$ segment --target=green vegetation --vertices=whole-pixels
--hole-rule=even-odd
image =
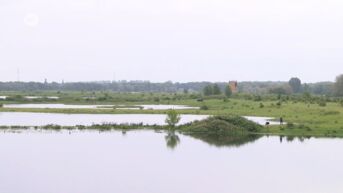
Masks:
[[[214,84],[208,83],[186,84],[182,84],[186,88],[178,89],[182,87],[176,83],[162,84],[169,88],[173,87],[178,88],[175,92],[140,92],[131,93],[125,92],[112,92],[105,89],[101,91],[88,91],[93,84],[88,85],[80,84],[79,87],[85,87],[84,91],[66,91],[62,89],[59,91],[48,90],[30,91],[11,91],[1,92],[0,95],[9,97],[1,100],[1,104],[26,103],[51,103],[101,105],[111,105],[111,107],[104,109],[24,109],[8,108],[4,107],[0,108],[0,112],[29,112],[99,114],[166,114],[171,112],[167,110],[160,110],[142,109],[140,105],[149,104],[163,104],[186,105],[200,108],[198,109],[175,110],[174,114],[199,114],[221,116],[229,117],[234,116],[244,116],[283,117],[284,121],[289,123],[284,125],[263,127],[253,132],[266,134],[308,136],[343,136],[343,98],[340,97],[343,92],[343,76],[338,76],[335,83],[301,84],[301,80],[297,78],[293,78],[288,82],[257,83],[251,82],[250,83],[244,82],[239,84],[239,88],[240,92],[233,94],[227,84],[218,83]],[[225,121],[221,119],[217,119],[193,124],[193,129],[217,128],[220,132],[222,128],[233,128],[237,129],[237,125]],[[40,98],[27,99],[25,96],[43,96]],[[195,89],[189,88],[184,85],[202,86]],[[120,85],[131,85],[131,83],[120,83]],[[59,98],[49,98],[49,96],[55,96]],[[138,86],[146,83],[137,83]],[[136,108],[134,109],[122,109],[124,108]],[[254,89],[256,92],[249,91]],[[109,84],[100,84],[103,86]]]
[[[336,77],[336,81],[334,85],[334,89],[336,97],[337,96],[343,96],[343,75],[339,75],[341,76]]]
[[[171,129],[174,129],[176,124],[179,123],[179,122],[181,118],[180,114],[179,114],[174,110],[168,110],[167,115],[167,117],[165,121]]]
[[[283,117],[286,122],[294,123],[294,126],[291,130],[284,126],[271,126],[264,129],[260,132],[272,134],[282,134],[287,135],[292,134],[296,135],[335,136],[343,136],[343,114],[342,99],[338,98],[332,98],[310,95],[306,93],[302,95],[254,95],[240,94],[234,95],[228,100],[213,98],[205,98],[201,101],[197,101],[197,96],[193,99],[188,96],[180,96],[180,100],[171,100],[166,97],[175,95],[165,95],[166,98],[161,97],[159,104],[166,104],[189,105],[201,108],[199,109],[176,110],[178,114],[194,114],[217,115],[255,116],[279,117]],[[167,114],[168,110],[161,110],[137,109],[133,110],[127,109],[117,109],[113,108],[105,109],[28,109],[0,108],[0,112],[32,112],[90,114]],[[119,102],[113,103],[106,101],[101,102],[96,102],[96,104],[111,104],[116,105],[123,104],[131,106],[138,106],[142,104],[154,104],[156,103],[148,98],[140,102]],[[139,98],[142,94],[117,94],[111,94],[110,97],[123,99],[125,95],[135,101],[143,99]],[[54,102],[61,103],[66,99],[61,99]],[[78,101],[83,104],[94,104],[91,102],[87,103]],[[3,101],[4,105],[9,101]],[[74,102],[71,99],[68,103]]]
[[[186,132],[195,133],[205,133],[226,134],[244,134],[248,133],[257,132],[262,129],[262,126],[258,125],[253,122],[239,116],[213,116],[215,117],[210,117],[207,119],[199,121],[196,121],[192,123],[181,126],[181,130]]]
[[[203,94],[206,96],[217,95],[221,95],[222,93],[221,89],[218,84],[210,84],[206,86],[205,86],[203,90]]]
[[[232,91],[229,85],[225,87],[225,91],[223,92],[225,92],[225,96],[229,98],[230,97],[232,96]]]
[[[302,88],[301,81],[299,78],[291,78],[289,81],[289,85],[292,89],[293,94],[294,93],[298,93],[300,92]]]

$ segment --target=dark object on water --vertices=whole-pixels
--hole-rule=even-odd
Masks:
[[[266,126],[270,125],[270,122],[266,122],[265,126],[266,124]]]
[[[283,119],[284,118],[280,117],[280,125],[283,125]]]

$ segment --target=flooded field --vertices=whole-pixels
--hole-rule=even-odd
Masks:
[[[222,193],[232,192],[237,193],[321,193],[325,192],[336,193],[341,193],[343,189],[343,169],[341,165],[343,161],[343,140],[337,139],[300,139],[273,137],[263,137],[245,141],[241,141],[239,145],[231,142],[225,142],[218,144],[212,144],[213,139],[198,139],[188,136],[177,134],[177,138],[173,143],[166,133],[156,133],[152,131],[121,132],[75,131],[70,132],[38,131],[24,131],[20,133],[0,132],[0,192],[9,193],[61,193],[92,193],[96,192],[107,193],[119,192],[124,193],[205,193],[209,192]]]
[[[166,115],[158,114],[69,114],[47,113],[35,113],[13,112],[0,112],[0,125],[3,126],[42,126],[50,124],[54,124],[64,126],[87,125],[107,123],[114,123],[119,124],[123,123],[138,124],[140,123],[152,125],[164,125],[165,123]],[[204,115],[182,115],[180,123],[181,124],[203,119],[209,116]]]
[[[262,125],[266,125],[266,123],[269,123],[269,125],[278,125],[281,123],[278,121],[273,121],[276,119],[272,117],[263,117],[249,116],[245,116],[243,117],[258,124]],[[286,124],[285,122],[284,124]]]
[[[192,107],[180,105],[140,105],[130,106],[128,107],[124,105],[116,105],[118,106],[110,105],[80,105],[60,104],[5,104],[4,107],[7,108],[36,108],[63,109],[107,109],[111,108],[124,109],[144,109],[159,110],[176,109],[180,110],[181,109],[198,109],[198,107]]]

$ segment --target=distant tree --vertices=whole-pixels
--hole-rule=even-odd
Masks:
[[[221,95],[222,93],[220,87],[219,88],[218,84],[214,84],[212,89],[213,91],[213,95]]]
[[[208,85],[204,87],[203,92],[205,96],[208,96],[213,95],[213,89],[211,85]]]
[[[289,85],[292,89],[293,93],[299,93],[301,90],[301,80],[298,78],[291,78],[289,81]]]
[[[337,75],[336,80],[334,86],[334,91],[336,96],[343,96],[343,74],[338,76]]]
[[[303,98],[306,100],[310,100],[312,97],[310,92],[307,91],[303,93]]]
[[[167,113],[167,117],[165,121],[170,127],[172,129],[174,128],[176,124],[180,121],[181,117],[175,110],[169,110]]]
[[[279,95],[278,99],[282,98],[281,97],[281,95],[286,95],[291,94],[292,90],[291,92],[292,88],[291,90],[290,86],[286,85],[287,86],[280,86],[272,88],[269,89],[269,93],[274,94],[275,94]]]
[[[227,97],[231,97],[232,95],[232,91],[230,86],[226,86],[225,89],[225,96]]]

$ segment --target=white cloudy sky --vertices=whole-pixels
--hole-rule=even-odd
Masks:
[[[143,0],[0,0],[0,81],[17,80],[17,68],[20,73],[20,81],[42,81],[46,78],[51,81],[104,80],[117,79],[163,81],[171,80],[183,82],[205,80],[214,81],[241,80],[287,80],[292,76],[297,76],[306,82],[334,80],[335,76],[343,72],[343,0],[338,0]]]

